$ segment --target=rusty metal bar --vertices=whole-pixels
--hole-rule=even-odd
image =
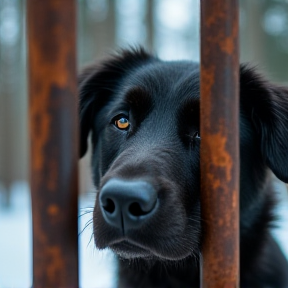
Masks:
[[[201,205],[203,224],[204,241],[202,249],[203,260],[202,265],[202,288],[234,288],[239,286],[239,129],[238,125],[239,111],[239,73],[238,40],[238,0],[201,0],[201,119],[201,150],[200,154],[201,162]]]
[[[77,210],[78,178],[77,164],[78,154],[78,143],[77,130],[78,126],[77,115],[76,84],[76,54],[75,50],[76,44],[76,13],[75,0],[27,0],[28,55],[29,59],[29,111],[31,150],[31,182],[33,225],[33,288],[39,288],[78,287],[78,243]]]

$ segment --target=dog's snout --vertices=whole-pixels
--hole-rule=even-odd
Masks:
[[[106,222],[110,225],[118,228],[125,232],[130,229],[139,229],[156,211],[158,206],[157,203],[157,193],[150,183],[140,180],[128,181],[117,179],[110,179],[103,187],[100,192],[100,205],[103,216]]]

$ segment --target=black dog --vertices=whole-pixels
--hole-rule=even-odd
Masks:
[[[111,248],[119,257],[119,287],[125,288],[134,287],[199,287],[199,256],[201,249],[201,224],[199,196],[199,150],[201,135],[199,135],[199,64],[191,62],[164,62],[140,50],[124,51],[119,55],[84,70],[79,79],[81,135],[81,157],[86,153],[88,133],[92,130],[92,143],[93,147],[92,166],[94,183],[98,190],[93,217],[95,242],[98,249]],[[275,192],[272,187],[269,175],[269,167],[280,180],[288,183],[288,89],[270,84],[252,70],[242,65],[240,70],[241,192],[240,196],[241,258],[241,287],[255,288],[260,287],[288,288],[288,266],[285,258],[269,232],[275,200]]]

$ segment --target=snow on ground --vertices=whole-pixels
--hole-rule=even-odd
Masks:
[[[27,288],[32,286],[32,240],[31,209],[29,192],[26,184],[15,185],[12,189],[12,206],[8,209],[0,208],[0,284],[0,288]],[[99,251],[94,248],[93,238],[90,242],[92,231],[92,225],[90,225],[79,235],[79,264],[80,288],[112,288],[116,287],[116,267],[113,254],[108,251]],[[93,195],[80,198],[79,221],[79,233],[82,231],[86,224],[91,218],[91,213],[80,216],[87,211],[92,211],[86,208],[93,206],[94,200],[92,199]]]
[[[92,211],[91,207],[94,205],[94,201],[95,195],[91,194],[87,196],[80,199],[79,223],[80,229],[79,243],[80,263],[80,272],[80,287],[86,288],[111,288],[116,287],[116,266],[114,256],[109,250],[99,251],[94,247],[94,241],[91,237],[92,233],[92,224],[90,225],[82,232],[86,224],[91,219],[92,215]],[[84,215],[83,214],[89,211],[91,212]]]
[[[279,220],[276,223],[277,227],[278,228],[273,230],[273,233],[285,254],[288,260],[288,195],[287,186],[283,183],[279,181],[275,183],[278,193],[278,198],[279,204],[275,213]]]
[[[24,184],[16,184],[12,190],[12,205],[9,209],[0,208],[0,288],[18,288],[31,287],[32,279],[32,257],[31,253],[32,249],[31,238],[31,209],[28,187]],[[92,231],[92,225],[90,225],[79,235],[79,240],[80,266],[79,270],[80,276],[80,287],[85,288],[114,288],[116,285],[116,267],[113,254],[108,251],[98,251],[94,248],[93,239],[90,242]],[[276,213],[282,216],[279,222],[279,228],[273,231],[288,258],[288,197],[284,184],[278,182],[277,186],[279,191],[280,205]],[[90,195],[80,198],[80,203],[79,216],[92,209],[94,197],[91,193]],[[91,218],[91,212],[79,217],[79,233],[82,231],[86,224]]]

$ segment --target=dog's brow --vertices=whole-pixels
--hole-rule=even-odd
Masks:
[[[141,87],[135,86],[137,87],[133,87],[128,90],[125,95],[125,100],[129,105],[137,107],[146,106],[151,103],[151,97],[149,93],[144,89]]]
[[[182,104],[179,110],[179,119],[183,119],[181,120],[190,122],[191,119],[194,119],[194,121],[199,122],[200,108],[200,103],[199,99],[195,98],[189,98],[191,99],[186,99]]]
[[[186,99],[181,106],[182,111],[188,112],[195,111],[195,110],[199,111],[200,102],[199,99],[195,98],[188,98],[190,99]]]

